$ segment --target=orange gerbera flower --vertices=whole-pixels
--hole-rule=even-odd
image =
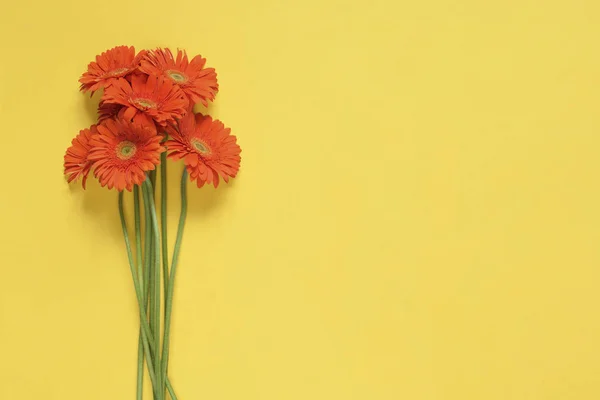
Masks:
[[[200,114],[194,115],[190,113],[178,123],[177,129],[169,128],[171,139],[166,142],[167,147],[170,151],[169,157],[176,160],[183,159],[192,181],[196,180],[198,187],[202,187],[205,183],[213,184],[215,188],[219,185],[219,175],[227,183],[230,177],[236,176],[240,166],[240,148],[236,141],[236,137],[230,134],[230,129],[224,127],[222,122]]]
[[[173,84],[170,80],[164,77],[133,75],[131,78],[131,85],[126,79],[120,79],[116,81],[110,86],[106,88],[102,101],[106,103],[119,104],[125,106],[126,110],[123,115],[128,119],[133,119],[137,113],[145,113],[159,124],[163,126],[180,118],[186,113],[188,102],[184,94],[177,85]]]
[[[150,75],[165,76],[177,84],[194,104],[200,102],[206,107],[209,100],[213,101],[218,90],[217,75],[213,68],[204,68],[206,60],[199,55],[195,56],[189,63],[185,51],[179,50],[175,59],[170,49],[159,49],[147,52],[141,63],[140,70]]]
[[[137,69],[143,56],[145,55],[146,51],[142,51],[136,55],[134,47],[118,46],[104,52],[96,57],[96,61],[89,64],[87,72],[84,73],[79,80],[81,84],[80,90],[93,92],[101,88],[107,87],[120,77],[124,77]]]
[[[131,191],[134,185],[140,185],[146,178],[146,172],[154,169],[160,163],[160,155],[165,149],[160,143],[162,137],[157,134],[154,125],[142,124],[116,119],[108,119],[97,127],[98,134],[93,135],[91,142],[92,148],[88,158],[93,162],[94,175],[99,179],[102,186],[106,186],[110,189],[115,188],[120,191],[126,189]]]
[[[82,129],[79,133],[72,141],[72,145],[68,148],[64,157],[64,172],[69,183],[81,177],[82,179],[82,185],[85,190],[87,177],[91,168],[92,164],[91,160],[88,157],[92,147],[91,142],[92,135],[97,134],[96,125],[92,125],[89,129]]]

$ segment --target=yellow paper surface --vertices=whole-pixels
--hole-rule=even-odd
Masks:
[[[482,400],[591,400],[600,398],[600,112],[600,2],[589,0],[335,1],[331,0],[105,1],[100,2],[23,0],[2,3],[0,17],[0,115],[2,139],[0,217],[0,400],[134,399],[137,344],[136,306],[117,215],[116,195],[90,181],[88,192],[64,182],[61,159],[73,135],[93,122],[96,100],[79,93],[77,79],[95,55],[115,45],[182,47],[192,54],[201,53],[218,72],[221,90],[210,112],[231,127],[243,149],[241,174],[229,187],[192,189],[175,299],[171,375],[181,400]],[[177,180],[182,166],[169,164],[169,233],[172,244],[178,212]]]

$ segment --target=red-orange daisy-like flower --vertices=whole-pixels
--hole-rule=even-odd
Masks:
[[[147,52],[141,63],[140,70],[150,75],[165,76],[178,85],[193,103],[201,102],[204,106],[208,106],[208,101],[213,101],[218,90],[217,75],[213,68],[204,68],[206,60],[199,55],[195,56],[190,62],[184,50],[178,50],[176,59],[169,49],[159,49]]]
[[[236,137],[230,134],[230,129],[225,127],[221,121],[213,119],[209,116],[188,114],[185,118],[180,121],[176,129],[170,128],[171,140],[166,141],[166,145],[170,152],[169,157],[176,160],[183,159],[191,179],[196,181],[198,187],[202,187],[206,183],[213,184],[215,188],[219,185],[219,176],[226,182],[237,175],[240,165],[240,148],[236,141]]]
[[[134,47],[121,46],[117,46],[98,55],[95,62],[91,62],[88,66],[88,70],[83,74],[79,80],[81,84],[80,91],[93,91],[110,86],[114,81],[131,73],[137,69],[143,56],[145,55],[146,51],[142,51],[136,55]]]
[[[126,110],[123,115],[128,119],[133,119],[137,113],[143,113],[149,116],[159,124],[164,126],[168,123],[172,123],[186,114],[188,102],[184,94],[178,86],[174,84],[168,79],[164,77],[133,75],[131,85],[126,79],[120,79],[116,81],[110,86],[106,88],[102,99],[103,103],[119,104],[125,106]]]
[[[134,185],[140,185],[146,178],[146,172],[154,169],[160,162],[160,155],[165,149],[160,143],[162,137],[158,135],[154,125],[145,125],[117,119],[111,119],[105,121],[97,127],[97,134],[93,135],[91,142],[92,148],[88,157],[93,163],[94,174],[99,180],[102,186],[106,186],[110,189],[115,188],[120,191],[126,189],[131,191]]]
[[[69,183],[81,177],[82,179],[82,185],[85,190],[87,177],[92,165],[89,155],[92,147],[91,142],[92,135],[97,134],[96,125],[92,125],[89,129],[82,129],[79,133],[72,141],[72,145],[68,148],[64,157],[64,172]]]

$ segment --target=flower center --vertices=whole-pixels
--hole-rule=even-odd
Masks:
[[[112,77],[114,77],[122,74],[130,70],[128,69],[130,68],[118,68],[107,73],[106,75]]]
[[[135,144],[129,141],[123,141],[118,144],[116,150],[116,154],[119,159],[123,160],[127,160],[133,157],[135,154],[137,150]]]
[[[192,138],[191,141],[192,146],[200,153],[205,155],[210,153],[210,150],[208,146],[198,138]]]
[[[173,70],[169,70],[165,72],[167,73],[167,75],[174,81],[178,83],[183,83],[187,81],[188,79],[184,74],[178,71]]]
[[[138,98],[133,100],[133,102],[137,107],[138,108],[142,110],[146,110],[152,108],[156,108],[157,104],[153,101],[149,99],[143,98]]]

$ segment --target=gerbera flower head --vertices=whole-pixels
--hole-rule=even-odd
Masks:
[[[131,191],[134,185],[140,185],[146,178],[146,172],[154,169],[160,163],[160,155],[165,149],[160,143],[162,137],[158,135],[154,125],[145,125],[119,119],[110,119],[105,121],[97,127],[97,134],[93,135],[91,142],[92,146],[89,158],[93,163],[94,174],[99,180],[102,187],[106,186],[110,189],[115,188],[120,191],[126,189]]]
[[[124,77],[133,72],[137,69],[143,56],[145,55],[146,51],[142,51],[136,55],[134,47],[118,46],[104,52],[96,57],[96,61],[89,64],[88,69],[81,77],[78,81],[81,83],[80,90],[94,92],[98,89],[108,87],[119,78]]]
[[[85,190],[88,175],[92,165],[92,161],[88,158],[92,147],[91,142],[92,135],[97,134],[96,125],[92,125],[89,129],[82,129],[79,133],[72,141],[72,145],[68,148],[64,157],[64,172],[69,183],[81,177],[82,179],[82,185]]]
[[[184,94],[179,87],[163,76],[154,76],[132,75],[130,84],[126,79],[119,79],[106,89],[102,98],[103,103],[119,104],[125,106],[125,111],[123,116],[128,119],[132,119],[139,113],[145,114],[164,127],[168,123],[172,123],[186,114],[188,102]]]
[[[148,74],[158,76],[165,76],[180,87],[193,104],[200,102],[206,107],[209,101],[213,101],[218,90],[217,75],[213,68],[204,68],[206,60],[199,55],[195,56],[190,62],[184,50],[178,50],[176,59],[170,49],[163,49],[159,48],[155,50],[147,52],[141,62],[140,70]]]
[[[236,137],[230,134],[230,129],[224,127],[222,122],[200,114],[189,114],[178,123],[177,129],[169,128],[171,139],[167,141],[166,145],[170,152],[169,158],[177,160],[183,159],[192,181],[196,181],[198,187],[202,187],[205,183],[213,184],[215,188],[219,185],[219,176],[226,182],[237,175],[240,165],[240,148],[236,141]]]

